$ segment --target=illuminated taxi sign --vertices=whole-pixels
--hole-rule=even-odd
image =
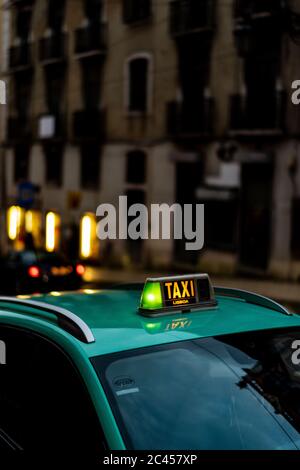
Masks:
[[[160,314],[165,314],[174,310],[186,312],[199,309],[215,307],[217,303],[214,296],[214,292],[211,283],[207,274],[200,274],[198,275],[190,275],[161,278],[148,278],[145,284],[143,291],[139,310],[141,314],[149,316],[156,316]]]

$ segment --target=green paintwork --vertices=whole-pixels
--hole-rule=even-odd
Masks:
[[[219,304],[216,309],[206,310],[184,314],[172,314],[157,318],[148,318],[141,316],[138,312],[140,301],[141,291],[104,290],[88,294],[80,293],[65,294],[59,297],[54,297],[50,295],[41,297],[38,300],[60,306],[70,310],[84,320],[90,327],[96,339],[95,343],[81,346],[89,357],[127,350],[191,339],[254,330],[295,326],[300,326],[300,317],[296,315],[286,316],[275,311],[247,303],[241,300],[230,298],[218,298]],[[177,319],[186,319],[185,323],[175,324]]]
[[[204,337],[255,330],[290,327],[300,327],[300,316],[294,315],[286,316],[278,312],[231,298],[218,298],[219,304],[217,308],[184,314],[173,314],[157,318],[145,318],[138,314],[138,309],[140,302],[141,291],[115,290],[103,290],[72,293],[66,293],[59,296],[49,295],[32,296],[32,300],[37,300],[65,308],[77,315],[89,325],[95,337],[95,342],[91,344],[84,344],[60,328],[51,314],[37,314],[35,309],[17,307],[0,302],[0,323],[16,326],[34,331],[47,337],[62,347],[71,358],[78,369],[86,385],[92,399],[110,449],[125,449],[124,444],[105,394],[89,359],[91,357],[126,350]]]

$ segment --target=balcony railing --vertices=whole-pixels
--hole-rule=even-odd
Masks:
[[[39,57],[41,62],[44,63],[60,62],[64,61],[65,57],[66,49],[66,35],[63,33],[55,33],[50,36],[40,39],[39,46]]]
[[[262,14],[266,15],[271,15],[279,13],[282,5],[282,1],[280,0],[235,0],[234,13],[235,18],[243,17],[249,17]]]
[[[75,32],[75,54],[79,55],[104,54],[107,52],[107,28],[106,24],[100,23],[93,23],[84,28],[78,28]]]
[[[236,0],[234,13],[235,19],[233,28],[235,40],[239,55],[243,57],[250,54],[259,55],[265,54],[270,56],[272,54],[278,55],[280,50],[281,38],[282,33],[285,27],[285,13],[280,0],[261,0],[257,1],[251,0]],[[269,31],[266,36],[265,31]]]
[[[170,4],[170,31],[172,36],[175,37],[195,32],[212,32],[214,24],[214,0],[173,0]]]
[[[256,24],[244,22],[236,22],[234,29],[234,36],[237,49],[238,52],[241,57],[252,56],[269,59],[279,57],[281,45],[281,30],[278,21],[272,22],[272,17],[268,17],[266,22],[263,24]],[[268,31],[268,36],[264,35],[266,30]]]
[[[19,45],[11,47],[9,50],[9,67],[11,71],[13,71],[19,69],[27,68],[31,66],[31,45],[27,42],[23,42],[19,44]]]
[[[202,104],[199,106],[189,106],[176,102],[170,102],[167,106],[167,131],[170,136],[177,137],[188,137],[208,135],[212,134],[213,128],[214,99],[210,97],[208,98],[203,98]]]
[[[7,123],[7,134],[6,138],[8,142],[12,142],[13,143],[17,142],[30,141],[32,137],[32,123],[30,119],[26,117],[22,118],[18,117],[9,117]]]
[[[147,20],[151,17],[152,9],[152,0],[123,0],[123,19],[124,23],[129,24]]]
[[[35,2],[35,0],[12,0],[6,5],[9,7],[14,7],[18,9],[32,9]]]
[[[73,139],[75,142],[86,141],[100,141],[104,140],[106,132],[106,115],[105,110],[96,110],[88,110],[76,111],[73,115]]]
[[[264,132],[269,131],[283,131],[285,123],[286,93],[282,91],[275,91],[273,94],[265,95],[263,99],[259,98],[255,99],[248,99],[239,95],[231,95],[230,120],[230,127],[232,131],[243,132],[252,131],[260,131]]]

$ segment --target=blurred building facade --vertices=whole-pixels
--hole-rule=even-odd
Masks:
[[[157,267],[193,265],[209,271],[233,272],[237,270],[295,278],[300,277],[300,118],[298,107],[291,103],[291,82],[300,77],[299,49],[287,32],[282,1],[150,0],[14,0],[9,5],[11,29],[7,71],[10,91],[5,141],[7,222],[8,244],[23,246],[27,231],[31,233],[37,246],[45,245],[49,251],[60,248],[82,256],[110,263],[150,265]],[[95,235],[97,205],[106,202],[118,205],[119,195],[128,195],[128,203],[205,203],[205,249],[198,253],[184,251],[184,241],[160,240],[98,242]]]

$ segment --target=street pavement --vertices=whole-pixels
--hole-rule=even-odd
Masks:
[[[232,287],[251,291],[271,298],[287,306],[293,311],[300,314],[300,284],[294,282],[258,279],[235,277],[220,277],[211,275],[211,280],[215,286]],[[96,287],[105,287],[108,285],[122,283],[137,283],[144,282],[147,277],[151,277],[168,276],[167,272],[153,272],[129,270],[124,270],[101,268],[87,267],[85,277],[85,281],[88,285]]]

